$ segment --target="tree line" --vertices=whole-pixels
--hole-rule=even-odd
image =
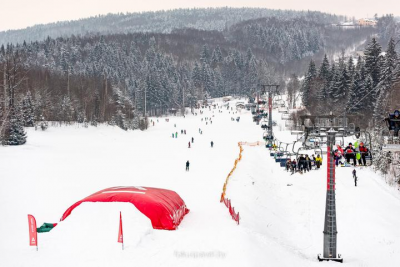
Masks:
[[[315,16],[284,19],[275,18],[245,21],[223,31],[205,31],[194,29],[177,29],[168,34],[158,33],[110,34],[106,35],[92,34],[77,36],[50,38],[40,41],[3,45],[0,52],[0,85],[6,89],[0,91],[2,127],[0,132],[4,144],[14,144],[10,139],[12,126],[10,122],[14,117],[18,117],[19,125],[30,127],[36,122],[57,121],[63,123],[77,122],[95,125],[102,123],[117,125],[124,130],[146,128],[146,116],[158,116],[189,107],[194,107],[198,101],[210,97],[218,97],[228,95],[251,95],[260,89],[260,84],[271,83],[283,83],[286,66],[301,66],[306,59],[327,48],[327,37],[331,32],[334,36],[336,31],[321,25],[321,18],[317,13]],[[344,32],[338,42],[357,32],[359,40],[370,33],[371,29]],[[26,123],[28,116],[32,122]]]

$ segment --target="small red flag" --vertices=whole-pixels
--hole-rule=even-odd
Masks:
[[[29,242],[30,246],[38,246],[37,237],[37,232],[36,221],[34,217],[35,216],[29,215],[28,214],[29,232]]]
[[[120,221],[119,228],[118,237],[118,241],[119,243],[123,243],[123,235],[122,220],[122,215],[120,211]]]

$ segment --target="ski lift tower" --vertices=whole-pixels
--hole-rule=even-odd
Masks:
[[[337,254],[337,234],[336,211],[335,182],[335,163],[333,150],[334,150],[336,132],[333,128],[329,128],[331,129],[325,133],[327,133],[327,192],[326,197],[325,218],[323,236],[324,236],[323,249],[323,258],[318,254],[318,261],[330,261],[328,260],[334,261],[343,262],[343,259],[340,254]]]
[[[336,188],[335,183],[335,169],[334,148],[336,141],[336,137],[344,137],[352,135],[356,135],[360,133],[360,129],[353,124],[348,124],[348,117],[340,118],[332,114],[328,115],[312,116],[309,115],[301,116],[301,121],[305,134],[305,139],[308,138],[308,134],[310,134],[314,137],[318,137],[326,140],[327,148],[327,187],[325,213],[323,236],[323,255],[318,254],[318,261],[332,261],[343,262],[343,259],[340,254],[337,254],[337,233],[336,206],[336,199],[335,192]],[[305,120],[310,120],[310,124],[306,125]]]
[[[269,118],[268,125],[268,133],[266,137],[267,143],[266,147],[272,147],[272,143],[274,139],[273,133],[272,118],[272,98],[274,94],[279,94],[278,90],[279,86],[280,85],[272,84],[263,84],[262,87],[262,91],[263,93],[267,93],[268,91],[268,105],[269,109],[268,118]]]

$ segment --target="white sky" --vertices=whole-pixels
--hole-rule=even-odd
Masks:
[[[372,16],[376,13],[379,15],[390,13],[396,15],[400,15],[400,0],[288,0],[140,0],[142,1],[134,0],[24,0],[10,1],[2,0],[0,6],[0,30],[16,29],[23,28],[37,24],[68,20],[73,20],[101,14],[123,12],[129,12],[152,11],[166,9],[204,7],[219,7],[223,6],[240,7],[261,7],[277,9],[315,10],[358,17],[363,17]]]

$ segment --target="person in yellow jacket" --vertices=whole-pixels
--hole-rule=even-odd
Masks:
[[[275,150],[277,150],[277,145],[275,144],[272,145],[273,150],[277,151]]]
[[[322,159],[319,154],[318,154],[315,161],[316,161],[316,164],[318,170],[322,164]]]

